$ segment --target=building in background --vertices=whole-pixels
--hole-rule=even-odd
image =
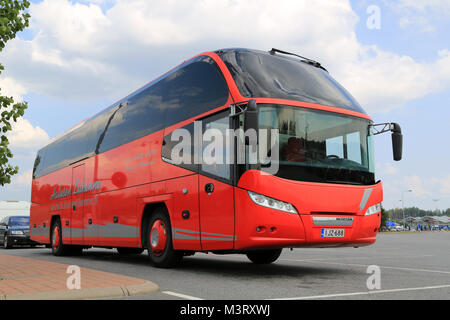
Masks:
[[[29,216],[30,214],[30,208],[31,204],[29,202],[25,201],[9,200],[5,200],[7,201],[0,201],[0,220],[7,216]]]

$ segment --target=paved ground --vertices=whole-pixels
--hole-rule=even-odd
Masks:
[[[9,300],[24,299],[70,299],[111,297],[154,292],[158,290],[157,286],[142,279],[128,277],[84,268],[74,268],[68,265],[29,258],[0,254],[0,300],[5,299]],[[80,274],[79,281],[75,278]]]
[[[31,249],[16,249],[1,251],[8,254],[67,264],[74,264],[84,267],[154,281],[160,288],[160,292],[155,294],[122,298],[127,299],[282,299],[290,298],[301,299],[407,299],[450,299],[450,232],[425,232],[408,234],[392,233],[379,234],[376,245],[356,249],[352,248],[322,249],[303,249],[285,250],[279,260],[272,265],[260,266],[250,263],[244,255],[229,255],[197,254],[192,257],[187,257],[178,269],[159,269],[151,267],[145,254],[137,256],[120,256],[115,250],[97,249],[86,250],[80,257],[53,257],[48,249],[41,248]],[[371,265],[379,266],[381,273],[381,289],[369,291],[366,283],[370,275],[366,269]]]

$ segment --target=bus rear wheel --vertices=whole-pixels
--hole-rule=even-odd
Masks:
[[[63,244],[62,235],[62,231],[61,224],[58,218],[52,225],[52,229],[50,241],[51,241],[51,247],[53,255],[58,256],[74,255],[78,255],[82,253],[82,246],[69,246]]]
[[[161,268],[170,268],[179,264],[183,257],[183,251],[173,250],[171,226],[167,210],[163,208],[157,208],[153,213],[149,221],[147,236],[148,250],[148,255],[154,266]]]
[[[277,260],[279,257],[282,251],[282,249],[273,249],[271,250],[257,250],[248,252],[247,255],[248,259],[252,261],[253,263],[258,264],[269,264]]]

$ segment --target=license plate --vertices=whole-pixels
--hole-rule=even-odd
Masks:
[[[345,235],[345,229],[321,229],[321,237],[328,238],[343,238]]]

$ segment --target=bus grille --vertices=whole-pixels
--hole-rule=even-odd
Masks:
[[[355,215],[358,213],[354,212],[353,213],[351,212],[311,212],[311,215],[337,215],[342,216],[351,215]]]

